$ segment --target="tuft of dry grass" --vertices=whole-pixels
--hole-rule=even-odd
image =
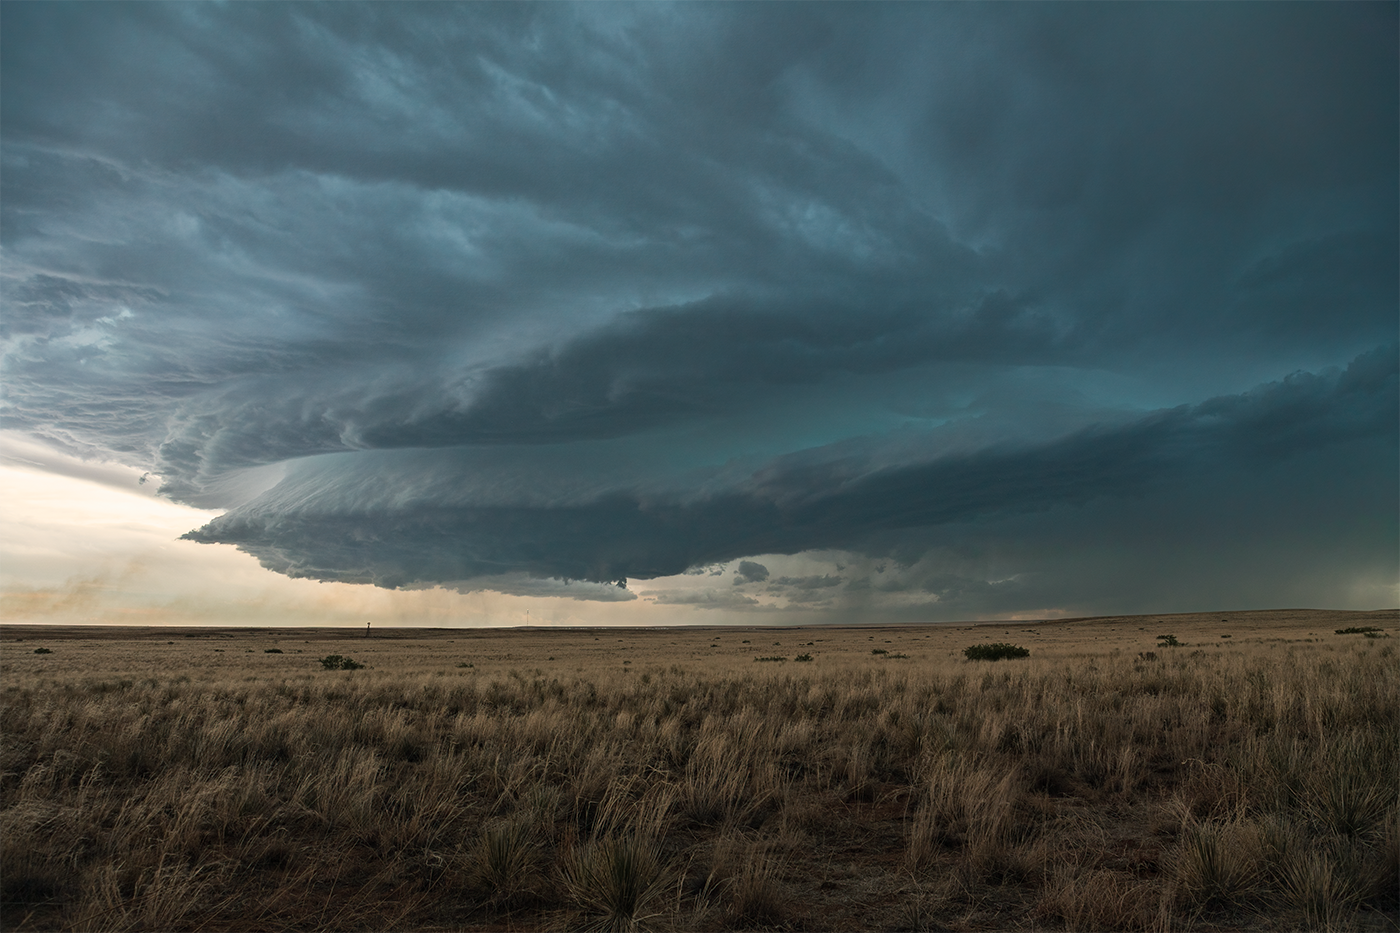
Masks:
[[[1163,909],[1151,884],[1119,872],[1101,869],[1085,869],[1077,865],[1068,865],[1052,871],[1041,897],[1035,904],[1034,913],[1038,920],[1061,923],[1066,930],[1109,933],[1154,929]]]
[[[715,864],[706,883],[717,891],[724,906],[722,914],[724,926],[731,929],[765,928],[781,926],[789,919],[790,896],[781,881],[782,864],[762,841],[733,836],[722,838],[716,845]]]

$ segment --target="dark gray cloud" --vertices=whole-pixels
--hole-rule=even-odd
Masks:
[[[739,563],[734,580],[734,585],[740,585],[767,580],[770,574],[768,568],[762,564],[756,562],[744,560]]]
[[[1400,129],[1394,4],[984,6],[924,5],[84,4],[9,4],[0,9],[0,343],[4,356],[3,426],[66,452],[156,473],[171,497],[232,511],[195,535],[244,547],[274,570],[324,579],[521,591],[565,578],[589,598],[627,598],[612,582],[758,555],[834,548],[900,559],[897,581],[867,567],[839,588],[767,581],[784,593],[921,594],[974,611],[1116,589],[1086,569],[1038,590],[1004,567],[955,561],[948,528],[973,539],[1053,511],[1080,554],[1108,503],[1175,503],[1192,487],[1288,472],[1294,499],[1325,501],[1334,482],[1365,489],[1394,430]],[[1277,554],[1284,538],[1260,538],[1235,549],[1243,554]],[[1364,552],[1394,555],[1383,533]],[[1143,563],[1122,578],[1146,586]]]
[[[895,467],[845,452],[816,450],[782,456],[743,478],[716,474],[724,486],[693,480],[672,489],[627,482],[581,490],[551,501],[560,485],[519,478],[510,465],[452,451],[314,458],[289,467],[289,476],[262,496],[189,534],[195,540],[236,544],[273,569],[295,575],[397,586],[517,573],[603,582],[679,574],[691,566],[755,554],[838,548],[869,551],[883,532],[982,520],[1099,500],[1146,497],[1224,470],[1248,474],[1301,455],[1358,441],[1400,442],[1396,347],[1361,356],[1344,371],[1319,376],[1303,372],[1248,393],[1152,413],[1125,424],[1088,428],[1045,445],[983,449]],[[838,585],[839,576],[772,579],[774,588],[809,590]],[[759,565],[743,562],[740,578],[760,579]]]

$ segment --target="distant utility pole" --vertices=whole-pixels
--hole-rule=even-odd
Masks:
[[[366,627],[366,638],[370,637],[370,628],[371,622],[367,620]]]

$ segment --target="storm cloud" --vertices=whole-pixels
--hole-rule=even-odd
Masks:
[[[293,575],[400,586],[414,583],[464,581],[504,572],[604,582],[679,574],[693,566],[754,554],[823,549],[871,550],[869,539],[882,532],[1034,511],[1106,497],[1142,497],[1222,469],[1258,471],[1309,451],[1367,438],[1394,438],[1400,417],[1395,346],[1358,358],[1345,371],[1322,377],[1302,373],[1248,393],[1158,412],[1121,425],[1094,426],[1049,443],[1027,447],[999,447],[890,466],[873,453],[850,454],[847,445],[786,455],[745,476],[722,470],[682,475],[674,488],[630,482],[572,491],[554,502],[544,496],[568,486],[567,477],[521,479],[512,463],[462,450],[309,458],[290,467],[289,477],[249,504],[232,510],[187,538],[237,544],[273,569]],[[811,591],[837,585],[840,577],[773,578],[771,586]],[[744,560],[737,579],[759,581],[768,578],[766,567]]]
[[[1113,611],[1168,576],[1227,605],[1296,582],[1299,561],[1321,568],[1298,598],[1336,605],[1395,598],[1400,132],[1395,5],[938,5],[90,4],[7,4],[0,13],[0,275],[6,430],[66,453],[152,472],[167,497],[227,512],[187,537],[238,546],[278,573],[328,580],[631,601],[626,584],[745,558],[723,589],[656,596],[658,603],[745,609],[764,597],[866,613],[1005,612],[1049,606]],[[761,556],[840,553],[852,566],[770,574]],[[1230,543],[1220,565],[1194,562],[1201,538]],[[1130,513],[1164,523],[1126,538],[1119,524]],[[1100,542],[1113,537],[1117,577],[1104,581]],[[1261,530],[1267,515],[1288,516],[1288,533]]]

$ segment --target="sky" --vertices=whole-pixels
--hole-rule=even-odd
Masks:
[[[776,624],[974,620],[1285,607],[1378,608],[1400,605],[1400,6],[1394,3],[1292,4],[259,4],[111,2],[0,5],[0,616],[9,621],[381,625]]]

